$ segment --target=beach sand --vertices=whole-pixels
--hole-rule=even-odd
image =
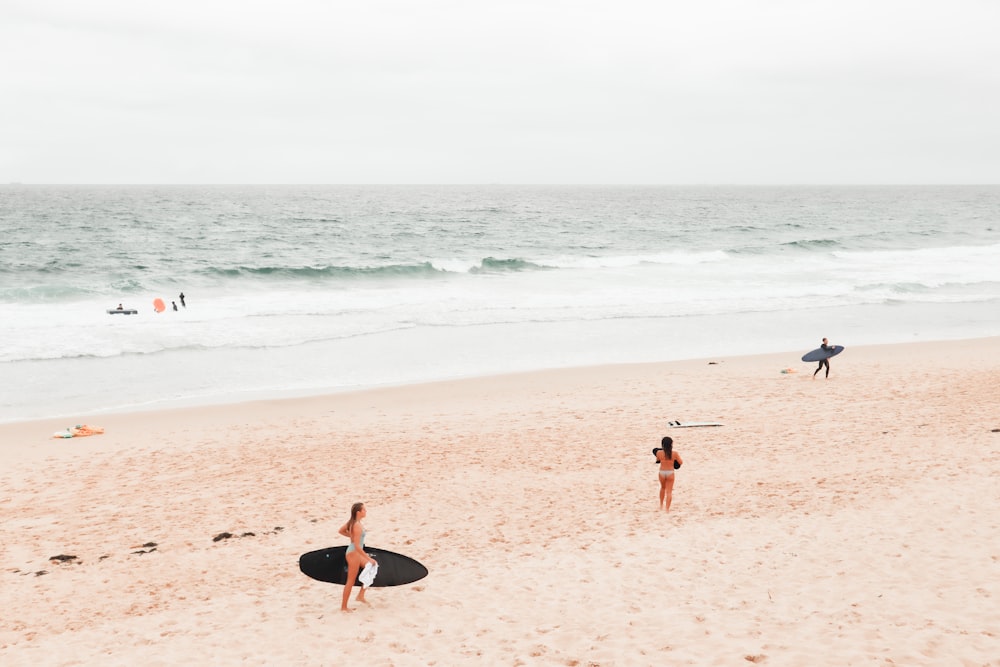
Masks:
[[[1000,665],[1000,377],[1000,338],[850,348],[833,360],[830,379],[816,378],[796,353],[550,371],[288,400],[0,425],[0,663],[7,665],[145,664],[378,665]],[[429,567],[430,576],[410,586],[370,589],[369,604],[340,613],[341,587],[311,580],[298,572],[297,559],[305,551],[347,543],[337,532],[356,500],[368,503],[367,544],[411,555]],[[677,473],[672,511],[659,511],[653,447],[669,434],[686,463]],[[76,422],[103,426],[105,434],[64,440],[49,437]],[[667,420],[718,420],[719,428],[667,429]]]

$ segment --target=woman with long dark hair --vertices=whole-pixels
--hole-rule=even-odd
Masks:
[[[359,502],[352,504],[350,520],[340,528],[339,533],[351,540],[346,552],[346,557],[348,572],[343,594],[341,611],[351,611],[347,606],[353,585],[361,568],[367,564],[375,564],[374,560],[364,552],[365,529],[361,521],[367,513],[364,503]],[[355,601],[365,603],[365,589],[362,585]]]
[[[659,496],[660,507],[669,512],[672,500],[672,493],[675,477],[675,470],[680,468],[683,462],[682,458],[678,453],[673,451],[673,440],[669,437],[664,437],[661,442],[662,449],[654,449],[654,454],[659,462],[658,479],[660,486]]]

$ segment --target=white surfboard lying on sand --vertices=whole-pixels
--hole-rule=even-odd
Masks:
[[[684,421],[686,422],[678,421],[669,421],[668,423],[669,427],[674,428],[701,427],[714,427],[723,426],[723,424],[718,422],[706,422]]]

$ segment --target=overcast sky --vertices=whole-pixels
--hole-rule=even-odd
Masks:
[[[1000,183],[1000,3],[993,0],[685,1],[517,1],[241,0],[0,0],[0,183],[604,183],[609,184]]]

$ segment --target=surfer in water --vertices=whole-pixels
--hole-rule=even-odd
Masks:
[[[680,468],[683,462],[681,456],[672,450],[673,440],[669,437],[664,437],[661,442],[662,449],[658,448],[653,450],[659,464],[658,477],[660,488],[659,495],[660,507],[669,512],[672,500],[672,493],[675,477],[675,470]]]
[[[359,502],[352,504],[350,520],[340,528],[339,533],[344,536],[349,538],[351,542],[346,551],[346,559],[348,567],[347,580],[344,589],[341,611],[347,612],[351,611],[347,606],[353,585],[360,570],[367,564],[375,564],[374,560],[364,552],[365,529],[361,521],[367,513],[364,503]],[[356,598],[357,602],[367,603],[365,596],[366,589],[362,586]]]
[[[813,375],[814,380],[819,371],[825,367],[825,377],[829,378],[830,366],[828,357],[820,360],[818,366]],[[828,339],[824,337],[822,340],[821,349],[828,351],[832,351],[834,346],[828,343]]]

